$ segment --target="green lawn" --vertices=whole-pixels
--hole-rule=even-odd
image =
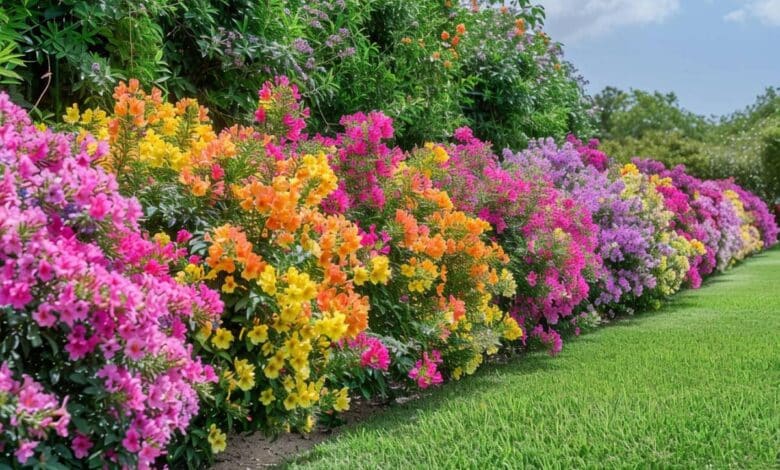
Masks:
[[[774,249],[706,282],[702,289],[678,294],[664,309],[624,320],[568,342],[557,359],[539,352],[504,365],[491,366],[469,378],[449,384],[426,397],[383,412],[297,459],[290,467],[333,468],[586,468],[780,468],[780,250]]]

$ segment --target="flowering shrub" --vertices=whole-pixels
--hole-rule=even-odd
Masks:
[[[217,294],[197,282],[185,287],[168,275],[172,265],[180,262],[183,253],[178,246],[163,239],[149,240],[138,231],[139,204],[118,194],[115,178],[90,164],[106,155],[106,146],[85,133],[77,139],[34,127],[25,113],[0,93],[0,159],[3,171],[0,186],[0,267],[0,329],[3,333],[0,374],[0,453],[9,461],[12,455],[20,464],[42,462],[46,465],[151,467],[177,431],[184,432],[199,409],[198,395],[217,379],[211,367],[192,357],[192,346],[186,343],[189,327],[212,326],[223,309]]]
[[[324,153],[302,139],[308,110],[300,104],[297,88],[282,77],[260,89],[255,128],[234,127],[217,135],[210,126],[206,111],[191,99],[172,104],[162,102],[157,91],[146,94],[136,82],[117,87],[115,113],[107,121],[111,152],[106,162],[126,177],[122,188],[139,196],[146,206],[150,229],[191,229],[178,234],[190,247],[189,261],[176,276],[184,284],[205,282],[219,290],[226,305],[225,319],[218,329],[204,324],[196,336],[200,350],[220,372],[220,388],[203,425],[208,427],[207,444],[194,433],[187,445],[219,452],[226,446],[223,428],[260,429],[273,433],[292,428],[307,432],[313,428],[318,412],[343,411],[349,407],[348,389],[328,379],[340,375],[329,367],[338,343],[357,341],[367,324],[368,298],[355,292],[354,285],[385,283],[389,273],[384,255],[364,253],[359,227],[337,214],[326,215],[319,206],[339,185]],[[366,355],[365,369],[387,369],[387,356],[370,340],[361,355]]]
[[[497,352],[503,338],[510,341],[522,337],[522,332],[516,321],[501,311],[493,301],[494,296],[512,297],[516,287],[512,274],[503,267],[509,260],[499,245],[487,241],[488,223],[456,209],[447,193],[435,187],[431,178],[434,173],[442,173],[441,165],[449,158],[444,147],[431,144],[404,155],[382,142],[392,137],[392,122],[378,112],[367,116],[359,114],[343,118],[346,129],[334,139],[319,138],[321,145],[335,145],[334,166],[345,183],[341,188],[348,203],[341,205],[329,203],[329,207],[349,208],[348,214],[355,219],[376,222],[371,231],[375,246],[381,249],[390,241],[387,252],[388,270],[382,280],[385,285],[367,288],[372,304],[371,329],[377,333],[399,339],[405,346],[397,363],[400,376],[408,376],[423,388],[442,381],[441,368],[456,378],[474,371],[483,360],[483,354]],[[374,179],[370,176],[379,167],[387,175],[382,179]],[[380,241],[377,228],[384,239]]]
[[[529,169],[539,175],[548,175],[557,187],[561,188],[586,207],[593,215],[594,222],[598,225],[598,253],[603,261],[605,270],[594,285],[590,297],[595,307],[604,309],[608,312],[629,307],[641,298],[649,299],[648,294],[654,292],[661,296],[669,295],[679,288],[688,267],[693,248],[687,240],[679,238],[669,227],[672,214],[664,209],[662,197],[652,182],[632,166],[606,171],[605,156],[598,151],[596,141],[586,146],[573,138],[559,148],[553,140],[534,142],[526,151],[516,154],[504,151],[507,162]]]
[[[646,173],[670,182],[661,189],[667,203],[667,207],[675,213],[675,229],[687,237],[701,240],[706,251],[695,258],[689,276],[692,286],[699,287],[702,277],[718,269],[722,270],[751,253],[774,244],[777,238],[777,226],[766,204],[757,197],[732,182],[726,181],[702,181],[685,173],[685,168],[681,165],[669,170],[662,163],[650,160],[635,159],[635,163]]]
[[[548,330],[558,323],[559,319],[572,316],[577,306],[589,296],[588,280],[593,280],[602,262],[595,253],[597,229],[592,223],[590,213],[553,187],[547,178],[524,174],[524,169],[516,164],[502,167],[496,155],[491,152],[489,145],[476,139],[469,128],[460,128],[453,133],[456,141],[449,149],[450,158],[442,165],[443,170],[436,183],[449,191],[457,208],[476,215],[492,224],[500,242],[511,258],[510,268],[518,284],[517,293],[512,306],[513,314],[528,331],[534,332],[538,323],[543,320]]]

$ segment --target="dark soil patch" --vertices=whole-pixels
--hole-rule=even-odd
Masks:
[[[369,416],[381,411],[389,405],[385,403],[377,403],[353,398],[349,410],[339,416],[346,424],[333,429],[319,428],[306,435],[294,433],[281,434],[275,441],[258,432],[250,435],[229,435],[227,450],[218,456],[213,470],[228,470],[261,469],[276,467],[287,460],[312,448],[316,445],[335,436],[344,428],[364,420]]]

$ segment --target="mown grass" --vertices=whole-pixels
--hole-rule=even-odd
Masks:
[[[423,398],[386,410],[288,464],[292,468],[723,468],[780,468],[780,249],[754,257],[728,273],[709,280],[702,289],[679,294],[663,309],[620,321],[567,343],[557,359],[538,352],[503,365],[490,366],[472,377],[448,385]]]

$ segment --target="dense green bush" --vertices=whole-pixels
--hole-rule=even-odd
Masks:
[[[158,86],[175,98],[195,96],[208,107],[217,126],[249,121],[256,106],[255,92],[267,80],[283,73],[301,85],[312,111],[309,131],[328,133],[338,128],[339,117],[361,110],[380,109],[397,121],[396,142],[405,148],[447,135],[454,125],[470,124],[479,136],[500,146],[524,146],[530,138],[570,133],[591,134],[590,104],[571,66],[562,61],[560,47],[541,31],[545,12],[526,0],[515,0],[513,8],[468,8],[440,0],[318,0],[308,1],[194,0],[25,0],[0,7],[0,78],[17,102],[40,111],[38,118],[62,114],[73,101],[105,107],[118,80],[133,77]]]

